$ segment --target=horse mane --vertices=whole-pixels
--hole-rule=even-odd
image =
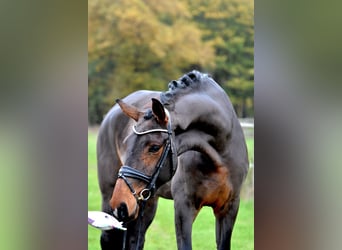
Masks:
[[[160,98],[162,103],[171,113],[173,118],[172,122],[176,137],[176,143],[180,153],[190,149],[202,152],[209,156],[213,162],[217,163],[221,162],[217,153],[225,151],[233,128],[233,124],[238,122],[232,105],[226,93],[220,86],[210,75],[194,70],[184,75],[177,80],[171,81],[168,85],[168,91],[162,92]]]
[[[169,106],[168,109],[180,96],[195,92],[202,91],[207,87],[205,83],[206,83],[210,80],[214,82],[211,77],[207,74],[202,73],[196,70],[194,70],[187,73],[181,77],[177,80],[172,80],[168,85],[168,91],[161,93],[160,98],[161,101],[164,106]]]
[[[153,117],[153,113],[151,109],[149,109],[145,112],[144,117],[145,120],[149,120]]]
[[[163,105],[167,108],[172,111],[174,103],[180,98],[185,95],[190,95],[196,93],[202,93],[209,96],[225,95],[224,91],[220,86],[210,75],[206,73],[202,73],[196,70],[192,70],[181,77],[177,80],[173,80],[168,83],[168,91],[161,93],[160,98]]]
[[[206,78],[211,78],[208,74],[202,73],[196,70],[194,70],[185,74],[176,81],[175,80],[171,81],[168,85],[169,91],[175,91],[176,89],[193,88],[199,88],[203,79]]]
[[[218,83],[208,74],[193,70],[184,75],[177,80],[172,80],[168,85],[168,91],[160,93],[160,99],[165,108],[171,112],[176,113],[178,118],[173,125],[177,125],[183,129],[187,129],[190,124],[201,121],[216,127],[222,123],[216,120],[220,119],[226,128],[229,128],[230,122],[226,120],[231,118],[234,111],[228,96]]]

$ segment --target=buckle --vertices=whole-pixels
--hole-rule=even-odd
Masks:
[[[147,201],[151,196],[151,192],[150,190],[145,188],[145,189],[142,190],[139,195],[138,200],[140,200]]]

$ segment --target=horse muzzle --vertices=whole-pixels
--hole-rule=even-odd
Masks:
[[[110,201],[109,202],[110,205],[113,211],[113,214],[119,221],[128,222],[137,218],[138,217],[139,209],[139,205],[137,200],[125,183],[122,179],[118,179]]]
[[[137,205],[133,214],[129,214],[127,206],[125,203],[121,203],[117,208],[113,210],[113,215],[120,221],[126,223],[131,221],[137,218],[138,214],[138,210],[139,208]]]

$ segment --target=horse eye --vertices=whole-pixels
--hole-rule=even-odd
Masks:
[[[152,145],[151,147],[150,145],[149,152],[154,153],[158,152],[161,147],[160,145]]]

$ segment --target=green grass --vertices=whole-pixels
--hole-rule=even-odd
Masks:
[[[88,134],[88,211],[101,211],[101,201],[100,194],[97,177],[96,158],[96,133],[93,131],[89,131]],[[100,246],[99,241],[101,231],[88,225],[88,250],[100,250]]]
[[[247,137],[246,140],[246,144],[247,146],[249,159],[250,163],[253,162],[254,162],[254,138],[252,137]]]
[[[164,250],[177,249],[174,222],[174,216],[173,201],[163,199],[159,199],[159,202],[156,216],[146,235],[145,250]],[[254,250],[254,200],[252,196],[251,198],[241,200],[240,208],[235,225],[232,238],[232,249],[237,250]],[[211,209],[212,208],[204,207],[199,214],[194,223],[192,235],[193,249],[216,249],[215,236],[215,219]],[[88,210],[101,210],[101,204],[100,192],[98,187],[96,163],[96,130],[92,129],[88,131]],[[100,239],[100,231],[88,225],[88,250],[100,250],[99,237]],[[253,138],[247,138],[247,143],[249,154],[249,158],[251,159],[254,147],[254,142]]]

